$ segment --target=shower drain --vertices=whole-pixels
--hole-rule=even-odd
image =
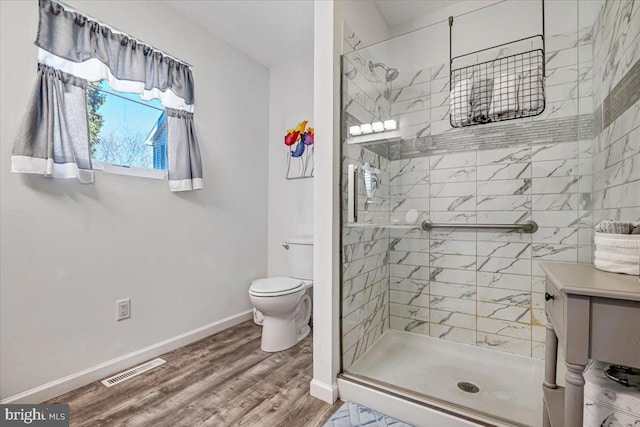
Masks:
[[[479,387],[472,383],[468,382],[457,382],[457,387],[461,390],[468,393],[477,393],[480,391]]]

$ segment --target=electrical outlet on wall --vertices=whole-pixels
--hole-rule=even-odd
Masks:
[[[118,321],[127,319],[131,317],[131,302],[130,298],[126,298],[128,299],[116,300],[117,306],[117,313],[116,320]]]

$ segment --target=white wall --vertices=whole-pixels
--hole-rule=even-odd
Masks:
[[[410,33],[373,47],[369,51],[376,59],[400,70],[402,76],[420,69],[447,63],[446,71],[448,72],[449,53],[449,33],[448,16],[454,16],[452,36],[452,48],[454,57],[542,33],[542,12],[540,0],[512,0],[497,2],[493,0],[467,0],[424,16],[418,17],[409,23],[393,27],[389,30],[395,36],[411,31]],[[590,0],[581,1],[571,0],[555,0],[545,2],[546,49],[549,53],[558,49],[558,45],[566,42],[569,37],[553,37],[559,34],[576,34],[578,23],[576,15],[579,9],[582,16],[593,16],[598,3]],[[493,59],[499,52],[504,55],[542,47],[541,38],[508,45],[505,51],[490,49],[486,52],[454,60],[455,68]],[[582,19],[582,27],[589,26],[589,21]]]
[[[268,247],[268,276],[288,275],[287,253],[282,246],[284,240],[289,236],[313,235],[313,179],[285,180],[287,150],[283,143],[284,132],[301,120],[309,119],[313,127],[314,101],[314,55],[310,54],[270,68],[269,135],[269,170]],[[341,6],[352,28],[365,44],[371,44],[389,38],[389,27],[373,2],[353,1],[341,1]]]
[[[464,20],[460,22],[454,22],[454,36],[463,41],[470,41],[473,36],[482,32],[482,36],[474,42],[489,46],[505,42],[488,38],[497,35],[507,41],[512,38],[517,39],[521,33],[533,33],[539,30],[540,0],[510,0],[499,9],[491,7],[506,0],[468,0],[454,3],[450,6],[440,9],[428,14],[416,17],[409,22],[391,27],[389,32],[393,37],[430,26],[441,23],[448,27],[447,19],[450,15]],[[594,22],[603,0],[552,0],[546,2],[546,19],[550,29],[561,27],[568,32],[575,28],[575,21],[567,18],[574,16],[576,7],[580,12],[580,28]],[[458,28],[462,26],[468,26],[488,22],[482,29],[474,28]],[[485,13],[475,13],[468,16],[469,20],[465,22],[463,16],[485,8]],[[498,10],[512,19],[504,19],[494,13]],[[501,25],[493,25],[492,19],[496,19]],[[448,43],[444,47],[448,49]]]
[[[310,394],[327,402],[334,402],[338,396],[336,378],[340,369],[339,318],[340,254],[339,221],[340,131],[340,60],[343,44],[343,22],[347,23],[365,45],[382,41],[389,36],[388,24],[371,1],[341,1],[327,0],[314,2],[314,121],[316,133],[314,193],[314,292],[314,368]]]
[[[476,0],[472,1],[465,1],[455,2],[451,5],[435,11],[431,13],[415,17],[411,21],[390,27],[390,32],[392,36],[402,35],[428,26],[447,21],[449,16],[458,16],[502,2],[503,0]]]
[[[391,32],[387,22],[373,1],[365,0],[341,0],[335,3],[342,17],[341,21],[336,23],[340,31],[342,27],[342,21],[346,22],[363,44],[359,48],[381,42],[391,37]],[[402,7],[399,3],[398,7]]]
[[[10,155],[14,138],[36,76],[36,47],[32,44],[36,34],[38,10],[37,1],[1,1],[0,6],[0,84],[2,91],[0,106],[0,227],[1,239],[0,396],[4,398],[221,319],[251,309],[247,293],[251,279],[267,275],[267,160],[269,70],[157,1],[151,9],[146,1],[69,2],[76,8],[192,63],[196,87],[196,122],[205,173],[205,190],[190,193],[170,194],[165,181],[99,174],[94,185],[10,173]],[[115,322],[115,300],[132,297],[132,319]]]
[[[313,127],[313,54],[304,56],[270,68],[269,129],[268,240],[268,276],[288,276],[287,252],[282,246],[286,237],[313,236],[313,178],[290,180],[285,179],[287,163],[287,148],[283,142],[286,129],[294,127],[298,121],[309,120]]]
[[[330,403],[335,401],[338,396],[336,377],[339,370],[339,251],[339,145],[340,69],[339,60],[342,42],[342,17],[340,5],[332,0],[314,2],[314,113],[315,135],[314,220],[314,259],[313,316],[314,320],[313,349],[313,378],[310,385],[311,395]]]

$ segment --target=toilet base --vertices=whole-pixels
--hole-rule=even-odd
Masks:
[[[310,326],[309,325],[305,325],[300,332],[298,336],[298,343],[303,340],[310,334],[311,330]]]
[[[274,352],[283,351],[293,347],[303,340],[309,335],[311,330],[308,324],[295,332],[295,322],[289,320],[284,322],[280,319],[268,318],[264,318],[261,343],[261,349],[266,352]]]
[[[276,352],[286,350],[294,346],[306,338],[310,333],[310,328],[309,324],[311,309],[311,301],[309,296],[305,294],[301,300],[295,313],[291,316],[286,318],[266,315],[264,317],[261,344],[261,349],[266,352]]]

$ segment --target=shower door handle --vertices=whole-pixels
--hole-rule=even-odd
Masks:
[[[347,222],[352,223],[356,223],[358,219],[358,166],[349,163],[348,168],[348,186],[347,193],[348,191],[347,204],[347,213],[348,215]]]

